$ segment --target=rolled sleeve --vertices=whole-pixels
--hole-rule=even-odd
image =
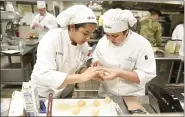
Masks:
[[[140,51],[139,56],[137,60],[136,66],[136,70],[133,71],[136,72],[140,81],[140,82],[139,86],[143,86],[144,85],[151,80],[156,76],[156,62],[154,56],[154,54],[152,48],[150,44],[147,45]]]
[[[52,71],[54,72],[52,73],[54,76],[52,82],[50,86],[51,88],[56,90],[56,88],[57,90],[60,85],[61,87],[61,85],[64,81],[68,74],[63,72]]]
[[[134,70],[134,73],[135,71],[138,76],[140,81],[140,85],[145,85],[146,83],[145,84],[146,79],[145,81],[146,76],[145,78],[145,72],[138,70]]]

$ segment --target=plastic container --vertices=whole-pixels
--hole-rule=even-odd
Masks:
[[[8,109],[9,110],[10,99],[1,99],[1,116],[8,116],[8,111],[9,113]]]

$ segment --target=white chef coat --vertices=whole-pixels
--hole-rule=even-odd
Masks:
[[[178,39],[179,40],[183,40],[184,38],[184,24],[180,24],[178,25],[177,25],[172,34],[172,40]]]
[[[37,28],[37,26],[34,30],[39,33],[39,38],[42,38],[48,30],[49,29],[50,29],[57,28],[58,24],[57,25],[56,17],[55,17],[51,14],[47,12],[46,13],[44,16],[42,16],[39,14],[38,14],[34,17],[30,26],[32,29],[33,24],[35,23],[39,24],[42,28]],[[48,29],[45,29],[44,27],[45,25]]]
[[[179,55],[184,56],[184,40],[183,38],[182,43],[179,51]]]
[[[93,54],[94,61],[98,60],[99,61],[106,67],[115,68],[119,68],[127,70],[132,70],[136,72],[140,80],[140,84],[132,83],[122,79],[118,77],[113,80],[111,80],[103,81],[100,86],[99,92],[99,96],[105,97],[107,93],[109,95],[107,96],[114,95],[123,96],[127,95],[131,95],[138,96],[145,95],[145,84],[150,81],[150,80],[156,76],[156,64],[152,47],[148,40],[136,33],[130,30],[129,31],[128,36],[127,38],[121,46],[110,46],[111,42],[108,40],[106,36],[100,39]]]
[[[183,47],[184,49],[184,24],[181,24],[177,25],[172,34],[172,40],[176,40],[177,39],[182,41],[177,41],[177,43],[180,47],[179,53],[182,57],[184,54],[182,53],[184,53],[183,49],[184,51]]]
[[[86,59],[87,58],[88,50],[88,46],[87,42],[82,45],[79,45],[75,46],[71,44],[71,41],[69,37],[68,31],[69,30],[60,28],[56,28],[51,30],[43,37],[38,46],[37,55],[37,60],[35,65],[31,76],[31,80],[33,83],[37,85],[38,92],[40,96],[45,97],[47,97],[49,93],[54,92],[54,97],[57,98],[61,96],[62,95],[68,95],[63,92],[68,93],[73,90],[69,86],[68,89],[64,88],[60,90],[56,90],[64,81],[68,74],[73,74],[79,69]]]

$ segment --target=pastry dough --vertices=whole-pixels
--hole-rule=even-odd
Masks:
[[[106,97],[104,101],[106,102],[104,103],[108,103],[107,104],[111,102],[111,98],[110,97]]]
[[[94,100],[93,105],[97,107],[100,106],[100,102],[98,100]]]
[[[85,106],[86,102],[84,100],[80,100],[79,102],[78,100],[78,106],[81,107]]]
[[[92,116],[98,116],[99,114],[99,109],[97,108],[95,109],[93,109],[92,112]]]
[[[80,108],[77,106],[76,106],[72,108],[72,114],[73,114],[77,115],[80,111]]]

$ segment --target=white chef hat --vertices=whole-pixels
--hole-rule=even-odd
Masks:
[[[62,12],[57,16],[57,22],[61,27],[65,27],[69,25],[70,24],[88,23],[94,23],[98,24],[97,23],[96,17],[93,11],[89,8],[84,5],[75,5],[71,7],[70,7]]]
[[[37,8],[46,8],[46,4],[45,1],[37,1]]]
[[[6,7],[6,11],[10,11],[15,12],[15,10],[12,4],[12,2],[7,2]]]
[[[104,32],[110,33],[114,33],[121,32],[127,30],[129,25],[132,27],[137,21],[137,19],[133,16],[132,12],[128,10],[115,9],[111,9],[107,11],[103,14],[103,24]]]

